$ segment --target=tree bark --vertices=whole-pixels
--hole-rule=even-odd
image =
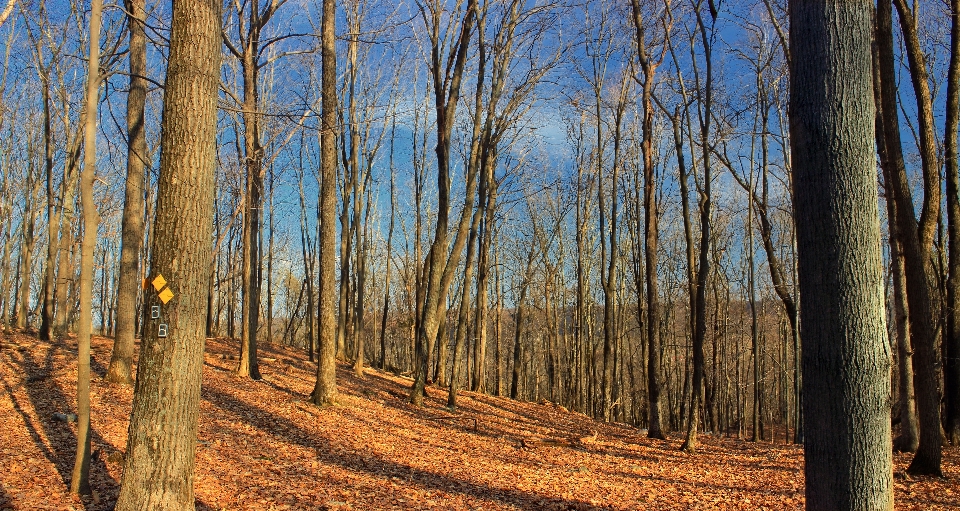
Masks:
[[[337,325],[334,307],[335,294],[336,193],[337,156],[336,151],[337,123],[337,111],[335,29],[336,6],[334,0],[323,0],[321,46],[322,64],[322,86],[321,177],[319,202],[320,218],[320,230],[318,242],[319,256],[319,278],[318,329],[319,339],[317,381],[311,395],[311,401],[319,407],[334,404],[337,398],[336,375],[336,345]]]
[[[92,325],[92,305],[94,262],[99,216],[94,200],[93,191],[96,168],[97,113],[99,94],[100,35],[102,14],[102,0],[92,0],[91,4],[89,45],[84,125],[84,161],[80,186],[84,231],[81,250],[80,301],[80,312],[78,338],[77,425],[77,448],[70,486],[71,494],[90,494],[89,473],[91,445],[90,420],[90,356]]]
[[[935,272],[931,255],[933,238],[929,218],[922,213],[918,223],[915,215],[912,196],[907,179],[900,140],[892,29],[892,7],[886,2],[879,2],[876,11],[876,40],[884,134],[887,162],[881,162],[881,166],[886,166],[896,205],[898,239],[902,242],[906,276],[911,342],[915,350],[915,388],[920,432],[917,453],[908,469],[912,473],[934,475],[941,475],[942,442],[940,416],[939,372],[936,366],[938,356],[936,349],[938,335],[937,326],[939,316]],[[936,178],[924,177],[924,212],[934,207],[927,203],[935,199],[939,209],[939,171]],[[938,191],[933,192],[927,188],[935,185]],[[932,223],[935,232],[936,219]]]
[[[647,437],[651,438],[664,439],[661,415],[660,353],[661,347],[659,332],[660,314],[658,278],[659,213],[656,198],[656,179],[653,150],[653,124],[654,112],[652,100],[655,74],[658,63],[652,60],[646,49],[645,28],[640,5],[638,0],[632,0],[632,13],[638,48],[638,55],[643,75],[641,99],[643,111],[642,125],[643,129],[641,147],[643,163],[644,217],[644,244],[647,317],[646,322],[647,347],[648,423]],[[682,147],[677,146],[678,165],[683,166]]]
[[[889,411],[889,352],[885,338],[877,188],[872,127],[874,109],[870,60],[872,3],[864,0],[853,2],[824,0],[790,3],[791,40],[790,127],[794,180],[801,304],[804,384],[803,401],[806,435],[804,447],[807,509],[854,510],[889,510],[893,509],[892,466]]]
[[[164,305],[151,286],[144,304],[145,312],[153,306],[161,307],[161,321],[149,321],[144,328],[120,494],[116,509],[122,511],[137,509],[194,510],[194,454],[199,412],[200,386],[205,338],[205,304],[212,245],[217,106],[220,77],[221,41],[221,2],[214,0],[176,0],[173,6],[161,136],[161,156],[156,217],[153,228],[150,273],[151,281],[163,274],[173,298]],[[167,337],[159,337],[159,322],[168,325]]]
[[[143,217],[144,201],[143,193],[146,165],[148,160],[145,127],[145,105],[147,89],[146,71],[145,0],[127,0],[128,11],[130,86],[127,101],[128,155],[122,230],[122,240],[117,297],[117,317],[115,341],[106,377],[107,381],[125,385],[133,384],[132,371],[136,324],[136,308],[137,296],[141,287],[139,266],[140,252],[144,235],[144,221]]]
[[[944,143],[944,151],[946,180],[949,258],[949,272],[947,282],[947,323],[944,341],[946,356],[945,370],[946,410],[946,436],[954,447],[960,446],[960,168],[958,168],[958,146],[957,135],[960,122],[960,0],[951,0],[951,54],[947,82],[947,101]]]

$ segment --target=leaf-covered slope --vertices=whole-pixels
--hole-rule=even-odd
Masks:
[[[405,403],[409,379],[371,370],[360,380],[344,367],[338,374],[342,398],[339,406],[319,410],[305,402],[314,380],[314,366],[298,352],[270,347],[261,350],[263,381],[256,382],[234,376],[236,344],[217,339],[207,341],[195,486],[199,509],[758,509],[803,509],[802,450],[792,446],[761,444],[704,436],[701,450],[692,456],[679,452],[680,439],[648,440],[639,429],[603,424],[545,401],[527,404],[463,391],[456,414],[444,409],[446,389],[431,388],[423,409]],[[132,390],[103,382],[112,340],[94,338],[93,424],[95,453],[91,473],[94,498],[84,503],[66,494],[75,440],[75,425],[53,416],[72,412],[75,405],[75,341],[50,344],[22,334],[0,336],[0,461],[0,509],[111,509],[118,491]],[[948,448],[944,465],[948,480],[910,479],[900,476],[909,456],[897,456],[897,509],[955,509],[960,506],[958,451]]]

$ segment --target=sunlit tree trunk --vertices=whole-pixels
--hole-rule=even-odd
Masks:
[[[919,441],[916,454],[909,468],[912,473],[941,475],[941,441],[939,376],[936,364],[938,356],[936,352],[938,314],[936,280],[931,256],[931,252],[939,208],[939,170],[932,176],[925,172],[923,206],[919,222],[915,216],[912,195],[907,179],[900,140],[892,26],[892,9],[888,2],[878,2],[876,12],[876,40],[884,134],[887,172],[896,205],[898,238],[902,244],[906,274],[909,326],[911,344],[915,351],[914,364],[916,401],[919,423]]]
[[[318,242],[319,260],[318,347],[319,360],[316,384],[311,394],[311,401],[319,407],[335,403],[337,399],[336,374],[336,336],[335,293],[336,191],[337,158],[336,149],[337,125],[337,111],[335,29],[336,6],[334,0],[323,0],[322,29],[322,67],[321,88],[322,102],[321,163],[320,174],[321,178],[318,208],[320,212],[320,229]]]
[[[221,41],[221,2],[213,0],[177,0],[173,5],[170,42],[161,131],[161,155],[156,216],[153,226],[150,274],[151,281],[162,274],[173,297],[164,305],[151,286],[143,307],[160,306],[161,320],[167,327],[167,337],[159,337],[159,321],[147,321],[142,341],[121,488],[116,507],[119,511],[146,509],[194,510],[194,458],[199,411],[200,386],[205,338],[205,304],[212,245],[217,106],[220,77]]]
[[[148,162],[145,127],[145,105],[147,88],[146,71],[145,0],[127,0],[128,15],[130,76],[130,88],[127,99],[127,119],[128,155],[122,230],[122,240],[117,297],[117,320],[115,341],[106,377],[108,381],[128,385],[133,383],[132,372],[136,323],[136,308],[137,296],[141,287],[139,264],[140,252],[144,235],[144,192],[145,169]]]
[[[102,0],[92,0],[91,5],[87,81],[85,98],[84,137],[84,161],[80,184],[83,224],[83,236],[81,252],[80,297],[80,309],[79,328],[77,340],[78,353],[77,400],[77,446],[70,486],[71,494],[90,494],[89,472],[91,447],[90,416],[90,356],[92,325],[92,302],[94,262],[99,216],[94,199],[93,190],[96,168],[97,109],[99,100],[100,35],[102,14]]]

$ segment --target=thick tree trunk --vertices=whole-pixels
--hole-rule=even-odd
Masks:
[[[850,510],[893,510],[892,465],[889,411],[889,354],[885,338],[876,170],[874,165],[873,110],[870,51],[872,3],[868,1],[846,2],[821,0],[790,4],[791,46],[790,130],[794,180],[801,304],[804,387],[806,508],[811,509]]]
[[[146,67],[145,0],[127,0],[128,15],[130,64],[130,88],[127,101],[128,156],[124,208],[122,222],[122,240],[117,297],[117,320],[115,341],[106,377],[108,381],[125,385],[133,384],[132,371],[135,341],[137,296],[141,287],[139,262],[144,233],[144,200],[143,193],[146,165],[148,160],[145,127],[145,105],[147,88]]]
[[[319,299],[318,310],[319,360],[316,384],[311,395],[311,401],[318,406],[332,405],[337,399],[336,374],[336,340],[337,328],[335,310],[336,223],[336,184],[337,162],[336,146],[337,128],[337,111],[335,31],[335,0],[323,0],[322,29],[322,90],[321,177],[319,202],[320,218],[320,230],[318,242],[319,256]]]
[[[146,322],[142,341],[122,481],[117,510],[151,509],[194,510],[194,459],[205,336],[205,306],[209,267],[212,255],[212,229],[216,156],[216,127],[221,48],[221,2],[213,0],[178,0],[173,7],[161,137],[161,156],[156,217],[153,228],[150,275],[152,281],[162,274],[173,297],[164,305],[152,286],[146,293],[144,308],[161,307],[161,320]],[[160,324],[166,325],[166,337],[160,337]]]

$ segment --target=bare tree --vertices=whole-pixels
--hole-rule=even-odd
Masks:
[[[243,159],[246,172],[243,223],[243,245],[241,354],[237,370],[238,374],[257,380],[261,378],[257,358],[257,339],[259,327],[261,284],[261,212],[263,204],[264,172],[264,150],[261,139],[261,105],[259,77],[260,70],[281,55],[265,58],[264,52],[272,45],[291,36],[280,36],[261,41],[265,28],[279,8],[285,4],[285,0],[273,0],[261,9],[259,0],[236,4],[238,40],[234,42],[224,30],[222,36],[224,44],[232,55],[239,61],[242,75],[243,95],[240,101],[243,124]]]
[[[911,343],[915,350],[914,364],[916,397],[920,432],[918,449],[909,469],[912,473],[941,474],[941,440],[939,377],[936,366],[937,320],[939,315],[935,274],[931,254],[939,214],[940,196],[940,175],[938,169],[930,170],[930,155],[921,150],[924,170],[924,196],[920,219],[915,216],[912,196],[907,179],[900,138],[894,62],[892,22],[892,8],[888,2],[879,2],[876,11],[876,40],[884,137],[884,148],[887,156],[886,167],[896,206],[897,235],[902,244],[905,264]],[[921,80],[915,77],[915,86],[921,89],[917,94],[922,117],[929,91],[925,75]],[[926,65],[922,61],[911,64],[911,75]],[[904,20],[905,39],[909,40],[910,23]],[[908,14],[902,9],[899,13],[902,18]],[[912,59],[923,58],[913,54]],[[928,131],[926,126],[920,133]]]
[[[441,42],[441,27],[445,9],[439,2],[418,5],[424,24],[427,28],[430,45],[430,62],[428,67],[433,83],[437,125],[437,139],[436,143],[438,203],[434,237],[424,266],[423,277],[426,281],[423,306],[417,328],[414,379],[409,400],[412,404],[421,405],[429,368],[429,355],[432,351],[440,324],[440,315],[445,295],[467,236],[465,224],[469,221],[477,174],[467,176],[467,191],[453,249],[448,244],[450,179],[450,158],[451,136],[473,29],[478,15],[477,0],[468,0],[460,22],[459,35],[450,47],[444,64],[444,55],[450,36],[445,34]],[[460,15],[450,17],[456,20]]]
[[[92,321],[92,295],[94,262],[97,233],[100,220],[93,194],[96,165],[97,108],[99,99],[100,34],[102,17],[102,0],[92,0],[91,5],[87,81],[85,98],[84,137],[84,163],[80,185],[84,231],[81,250],[80,307],[79,329],[77,338],[78,350],[77,410],[78,419],[77,448],[70,486],[71,494],[90,494],[89,473],[91,442],[90,425],[90,356]]]
[[[128,385],[133,384],[132,371],[136,323],[136,302],[141,287],[139,263],[144,234],[144,193],[145,169],[148,162],[145,123],[145,106],[147,90],[147,73],[145,18],[145,0],[127,0],[128,13],[130,85],[127,100],[127,132],[128,154],[122,229],[122,239],[117,294],[117,319],[115,341],[106,378],[110,382]]]
[[[702,106],[700,121],[700,141],[702,153],[703,173],[703,181],[699,207],[700,217],[700,230],[699,257],[696,275],[696,306],[694,311],[693,352],[693,370],[692,391],[686,437],[681,449],[687,451],[695,451],[697,444],[696,436],[699,419],[700,404],[703,393],[704,367],[705,362],[703,348],[706,335],[707,278],[709,274],[712,206],[712,170],[710,160],[711,152],[711,127],[714,83],[712,54],[718,13],[714,0],[707,0],[707,4],[710,21],[709,36],[707,25],[702,12],[704,0],[698,0],[694,7],[698,30],[703,48],[706,71],[703,85],[697,87],[697,94]]]
[[[212,234],[216,153],[216,125],[221,53],[221,2],[214,0],[194,0],[174,4],[171,23],[170,51],[165,88],[161,137],[161,156],[156,215],[153,227],[150,274],[153,284],[168,292],[161,297],[155,292],[146,292],[145,308],[159,307],[160,320],[147,322],[142,341],[121,488],[116,508],[121,511],[137,509],[193,509],[195,505],[193,486],[194,460],[205,337],[205,311],[209,267],[212,255]]]
[[[642,88],[641,101],[643,115],[641,148],[643,163],[644,252],[645,260],[647,357],[648,438],[664,439],[661,412],[660,308],[659,301],[658,276],[659,215],[656,193],[657,187],[654,162],[653,131],[654,110],[653,93],[656,70],[662,62],[667,48],[666,40],[662,42],[659,56],[655,60],[648,42],[643,10],[638,0],[631,0],[634,27],[636,32],[637,53],[643,79],[637,79]],[[667,24],[668,10],[664,9],[661,18],[665,38],[669,37],[670,28]],[[678,158],[682,158],[682,153],[678,151]]]
[[[311,395],[311,401],[318,406],[332,405],[337,399],[336,374],[336,320],[334,304],[335,287],[336,195],[337,156],[336,152],[337,114],[335,23],[336,6],[334,0],[323,0],[321,38],[322,72],[321,100],[322,104],[321,137],[321,156],[319,205],[320,229],[318,241],[319,251],[319,280],[318,328],[319,340],[317,380]]]
[[[873,106],[871,66],[872,2],[840,2],[828,0],[791,3],[791,144],[794,178],[801,301],[804,384],[806,506],[810,509],[893,509],[892,455],[890,445],[889,394],[889,358],[885,340],[880,241],[872,118]]]

